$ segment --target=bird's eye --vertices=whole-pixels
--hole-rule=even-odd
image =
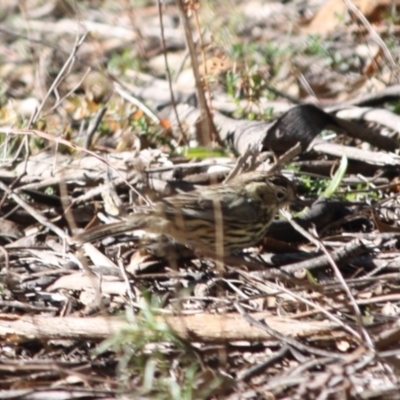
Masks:
[[[285,199],[286,195],[286,191],[282,190],[277,190],[275,194],[276,194],[276,198],[281,201]]]

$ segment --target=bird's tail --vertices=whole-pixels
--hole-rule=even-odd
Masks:
[[[139,215],[135,216],[130,216],[128,220],[94,227],[90,228],[83,232],[72,237],[72,244],[80,245],[87,242],[91,242],[102,239],[109,236],[116,236],[127,232],[141,229],[145,229],[149,231],[154,231],[151,229],[152,223],[152,217],[147,215]]]

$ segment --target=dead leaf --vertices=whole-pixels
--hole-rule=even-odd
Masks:
[[[389,232],[400,233],[400,228],[392,225],[390,225],[381,221],[375,212],[372,212],[372,214],[375,224],[377,228],[380,233],[387,233]]]
[[[348,11],[347,7],[343,0],[331,0],[322,7],[308,26],[305,31],[312,34],[326,34],[335,30],[338,26],[342,24]],[[388,5],[388,0],[353,0],[353,2],[364,16],[369,19],[375,12],[377,8],[383,5]]]

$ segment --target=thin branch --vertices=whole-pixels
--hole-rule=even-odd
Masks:
[[[370,336],[364,327],[361,312],[355,299],[344,279],[337,265],[331,255],[327,250],[325,246],[322,241],[316,238],[310,234],[306,231],[291,218],[290,214],[282,211],[285,216],[293,227],[296,230],[303,235],[318,247],[320,247],[325,254],[334,272],[336,277],[341,284],[346,294],[349,299],[355,314],[358,324],[360,330],[369,348],[373,351],[375,351],[374,345],[372,340]]]

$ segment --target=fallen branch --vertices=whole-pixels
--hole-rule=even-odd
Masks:
[[[68,317],[62,318],[58,317],[24,316],[0,314],[0,338],[11,338],[14,342],[16,336],[31,339],[101,340],[124,330],[129,330],[130,326],[124,319],[116,317],[94,317],[90,318]],[[187,316],[171,316],[163,319],[159,316],[160,321],[164,320],[178,336],[184,339],[211,342],[223,342],[239,340],[263,341],[273,339],[271,335],[259,328],[253,326],[244,320],[242,316],[236,313],[222,315],[206,314],[199,314]],[[265,313],[250,314],[254,320],[267,320],[269,326],[276,331],[291,337],[304,338],[314,335],[326,335],[332,339],[332,331],[339,325],[326,321],[311,321],[303,322],[289,318],[275,317]],[[335,334],[335,338],[342,335],[339,331]]]

